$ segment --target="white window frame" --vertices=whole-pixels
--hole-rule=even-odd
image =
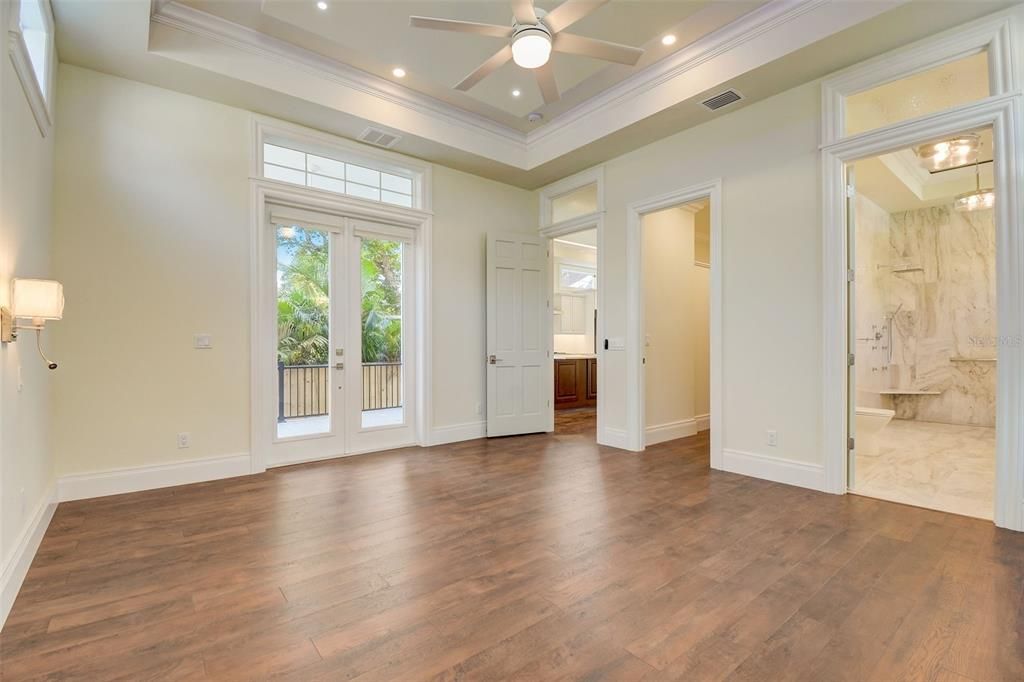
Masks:
[[[431,194],[432,166],[397,153],[378,149],[311,129],[262,116],[253,116],[254,127],[250,174],[251,178],[283,185],[303,187],[311,191],[333,196],[344,196],[348,199],[372,205],[397,206],[393,204],[272,179],[264,176],[264,144],[277,145],[305,153],[317,155],[383,172],[409,177],[412,181],[412,210],[432,212]]]
[[[557,277],[556,288],[560,293],[575,294],[585,294],[589,292],[596,292],[600,286],[589,289],[568,288],[561,285],[561,275],[563,270],[569,270],[593,275],[597,280],[597,269],[595,265],[575,262],[571,260],[561,259],[557,259]]]
[[[563,228],[569,228],[569,232],[585,228],[581,227],[575,228],[576,224],[584,226],[595,222],[595,216],[605,213],[604,166],[598,166],[568,177],[539,189],[539,206],[540,210],[539,223],[541,229],[551,229],[562,234],[568,233]],[[594,212],[565,220],[558,223],[553,222],[553,203],[556,199],[588,186],[597,185],[597,197],[596,208]]]
[[[10,3],[11,10],[9,30],[9,52],[12,63],[40,132],[43,137],[47,136],[53,124],[52,103],[55,81],[57,58],[54,20],[50,0],[38,0],[42,14],[47,41],[43,67],[45,83],[40,83],[36,75],[36,71],[32,62],[21,26],[21,0],[16,0]]]
[[[902,49],[887,53],[853,66],[825,79],[822,84],[822,146],[827,146],[847,138],[874,132],[889,126],[850,135],[846,133],[846,101],[848,97],[982,52],[987,52],[988,58],[990,98],[1015,92],[1018,86],[1017,71],[1015,61],[1011,18],[1005,14],[993,18],[986,18],[939,34]],[[919,119],[909,119],[892,125],[897,125]]]
[[[1024,270],[1024,199],[1020,190],[1024,165],[1024,105],[1014,51],[1015,29],[1011,12],[1004,12],[937,35],[848,69],[823,82],[822,208],[823,214],[823,407],[824,491],[839,494],[847,493],[849,371],[848,366],[848,280],[846,163],[894,151],[926,140],[986,126],[993,127],[995,161],[997,272],[997,317],[1000,337],[1024,336],[1024,279],[1018,274]],[[974,54],[987,48],[991,96],[892,125],[844,136],[844,96],[858,92]],[[1015,530],[1024,530],[1024,387],[1019,379],[1024,365],[1024,348],[1017,344],[998,347],[996,463],[994,523]]]
[[[263,472],[271,462],[271,450],[275,438],[273,418],[276,387],[265,367],[265,358],[273,356],[275,343],[273,331],[276,321],[271,303],[277,295],[272,286],[276,246],[268,222],[268,206],[288,207],[292,211],[304,209],[333,216],[350,226],[360,221],[378,224],[375,233],[388,234],[386,226],[407,230],[413,235],[414,253],[407,255],[412,287],[408,310],[412,320],[403,343],[409,349],[402,361],[410,366],[405,389],[409,407],[404,415],[406,428],[359,429],[347,428],[344,456],[408,445],[428,446],[433,415],[431,389],[431,276],[432,214],[427,211],[364,199],[290,183],[267,180],[254,174],[250,181],[252,191],[250,221],[251,226],[250,311],[251,316],[250,361],[251,398],[250,405],[251,472]],[[429,205],[430,166],[410,162],[422,175],[423,201]],[[345,148],[343,141],[321,134],[320,138]],[[255,134],[255,150],[262,149],[262,135]],[[254,165],[262,169],[261,154],[253,154]],[[402,433],[411,433],[411,439],[403,440]],[[299,127],[286,126],[290,131]],[[257,122],[253,130],[260,131]]]

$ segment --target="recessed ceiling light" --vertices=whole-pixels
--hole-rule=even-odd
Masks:
[[[661,40],[662,44],[666,46],[674,45],[677,39],[674,34],[668,34],[663,36]]]
[[[324,0],[319,0],[316,4],[317,8],[321,10],[326,10],[328,6],[328,3]]]
[[[395,67],[392,71],[393,75],[398,78],[402,78],[406,76],[406,71],[400,67]]]
[[[510,94],[514,97],[518,97],[521,95],[521,91],[518,89],[513,89]]]

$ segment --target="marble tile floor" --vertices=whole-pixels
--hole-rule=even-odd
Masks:
[[[878,456],[856,455],[853,492],[866,496],[979,518],[989,519],[993,518],[995,466],[995,429],[988,427],[952,425],[929,422],[893,419],[880,435]]]

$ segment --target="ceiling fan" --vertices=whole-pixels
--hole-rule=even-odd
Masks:
[[[476,34],[509,40],[507,44],[455,86],[456,90],[467,91],[510,60],[524,68],[533,70],[545,103],[557,101],[560,96],[549,59],[552,51],[579,55],[633,66],[645,51],[639,48],[581,36],[564,32],[566,28],[605,4],[609,0],[566,0],[550,12],[535,7],[532,0],[512,0],[513,21],[511,26],[507,26],[429,17],[410,16],[410,25],[414,27]]]

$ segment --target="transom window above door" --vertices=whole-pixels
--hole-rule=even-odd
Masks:
[[[398,173],[348,162],[265,142],[263,146],[263,174],[266,178],[409,208],[414,207],[414,183],[412,177]]]

